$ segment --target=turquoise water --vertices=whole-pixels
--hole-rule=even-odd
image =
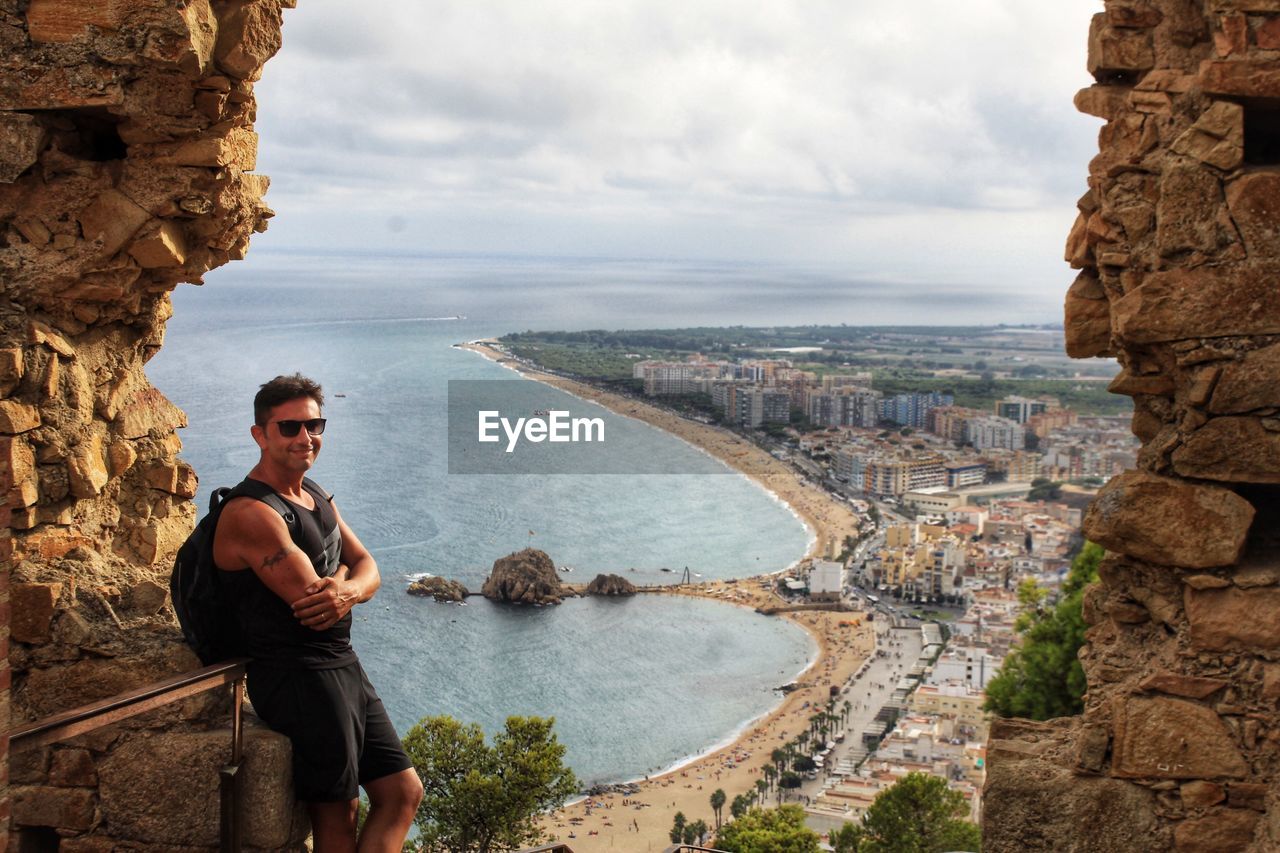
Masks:
[[[789,510],[761,488],[737,475],[450,475],[447,466],[446,418],[448,380],[512,379],[513,373],[452,344],[526,328],[574,328],[672,325],[670,302],[685,303],[681,324],[712,324],[724,309],[710,292],[691,302],[689,279],[738,283],[755,274],[713,268],[645,270],[627,265],[289,257],[266,255],[212,274],[206,287],[179,289],[165,347],[147,368],[152,381],[188,414],[183,455],[201,475],[200,509],[212,487],[236,483],[258,458],[248,431],[256,385],[276,374],[300,370],[325,384],[329,423],[314,477],[334,493],[346,520],[377,558],[385,581],[380,596],[356,611],[355,645],[402,732],[424,715],[446,713],[496,729],[509,714],[555,715],[573,769],[586,781],[634,778],[706,749],[778,702],[776,688],[798,673],[816,651],[808,635],[791,625],[718,603],[646,595],[623,601],[571,600],[557,608],[514,608],[472,598],[467,606],[439,604],[403,594],[409,576],[424,572],[455,578],[477,590],[495,558],[533,544],[585,582],[599,571],[619,571],[638,584],[667,582],[684,566],[706,578],[742,576],[785,568],[803,554],[810,535]],[[639,470],[654,454],[705,471],[706,456],[662,432],[593,407]],[[588,406],[553,389],[534,385],[543,408]]]

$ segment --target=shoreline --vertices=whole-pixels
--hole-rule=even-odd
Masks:
[[[603,390],[582,382],[546,373],[516,362],[489,341],[474,341],[454,346],[477,354],[528,379],[546,384],[584,400],[600,405],[617,415],[633,418],[679,439],[745,476],[792,512],[807,529],[813,539],[803,555],[791,565],[809,559],[826,559],[857,526],[858,518],[849,506],[834,499],[823,489],[805,484],[790,466],[727,429],[694,421],[644,402]]]
[[[668,834],[677,810],[691,822],[702,818],[714,831],[715,823],[708,798],[717,787],[725,791],[724,817],[735,796],[753,790],[773,752],[807,727],[808,717],[827,705],[832,687],[842,687],[875,651],[875,628],[856,612],[802,611],[779,614],[811,635],[817,652],[793,680],[798,688],[784,695],[775,707],[741,725],[702,752],[683,758],[652,776],[611,785],[634,787],[636,794],[609,794],[577,800],[543,818],[540,825],[551,840],[569,842],[577,853],[615,850],[662,851],[671,843]],[[786,603],[771,590],[771,578],[806,560],[823,558],[856,527],[857,518],[850,507],[817,487],[806,485],[789,465],[725,429],[692,421],[651,405],[519,364],[484,340],[456,345],[518,373],[677,437],[742,474],[797,516],[812,535],[806,553],[780,572],[737,579],[706,581],[688,586],[647,588],[654,593],[699,597],[754,609]]]

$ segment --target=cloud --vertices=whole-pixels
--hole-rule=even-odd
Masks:
[[[284,47],[259,84],[260,168],[273,176],[271,202],[282,215],[327,222],[343,210],[381,226],[393,214],[411,224],[387,239],[408,240],[423,236],[411,223],[451,235],[451,250],[502,251],[503,227],[485,228],[486,216],[520,233],[519,245],[556,251],[584,234],[624,251],[630,227],[635,251],[730,251],[783,260],[814,251],[833,263],[890,260],[855,234],[888,232],[907,223],[947,229],[936,239],[997,249],[1006,239],[963,224],[967,216],[1007,232],[1019,217],[1040,227],[1066,229],[1092,153],[1097,121],[1074,113],[1070,96],[1088,81],[1083,54],[1093,2],[1028,3],[1023,0],[918,0],[910,5],[786,0],[763,4],[707,0],[518,1],[448,0],[427,4],[388,0],[373,14],[351,2],[331,0],[287,12]],[[1047,246],[1049,233],[1027,236]]]

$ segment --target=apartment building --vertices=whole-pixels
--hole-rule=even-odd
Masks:
[[[1030,417],[1045,413],[1051,408],[1056,409],[1059,405],[1057,401],[1051,398],[1032,399],[1015,395],[1003,398],[995,403],[995,416],[1005,418],[1025,425]]]
[[[864,469],[864,491],[868,494],[883,497],[900,497],[907,492],[947,485],[947,480],[944,457],[935,453],[921,453],[909,458],[892,458],[881,456],[873,456],[866,461]]]

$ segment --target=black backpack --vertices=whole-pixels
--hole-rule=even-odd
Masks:
[[[177,552],[170,582],[171,600],[185,639],[206,666],[232,658],[245,656],[246,650],[234,607],[225,599],[213,556],[214,534],[222,510],[230,498],[244,496],[256,498],[272,507],[283,517],[294,540],[298,538],[299,520],[291,505],[263,482],[247,479],[233,488],[222,487],[215,489],[210,498],[209,510]]]

